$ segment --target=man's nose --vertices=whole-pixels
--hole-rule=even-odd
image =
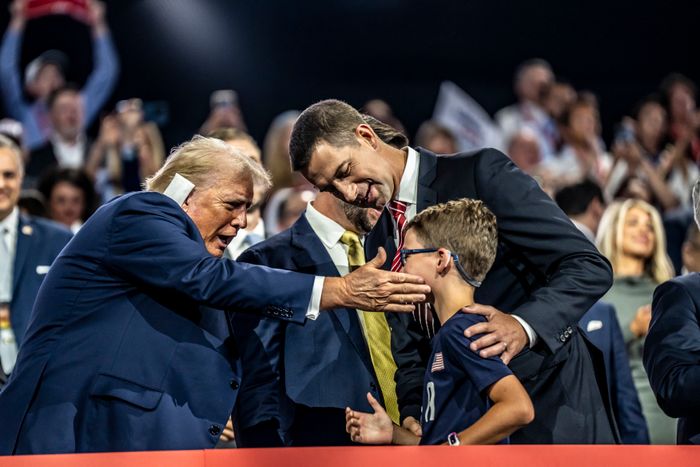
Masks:
[[[337,192],[341,194],[342,198],[349,203],[353,203],[357,197],[357,188],[355,184],[343,184],[337,183],[336,188]]]
[[[243,207],[232,220],[231,224],[233,227],[237,227],[239,229],[245,229],[247,226],[247,210]]]

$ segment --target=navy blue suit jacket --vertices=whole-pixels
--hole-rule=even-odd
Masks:
[[[371,411],[365,395],[370,391],[378,400],[382,399],[356,309],[338,308],[321,314],[315,321],[308,321],[302,326],[288,325],[283,322],[255,316],[238,314],[234,319],[234,335],[241,351],[244,368],[244,378],[238,415],[239,423],[243,429],[271,420],[277,421],[284,432],[293,422],[295,404],[316,408],[334,408],[343,409],[348,406],[364,411]],[[291,228],[249,248],[239,257],[237,261],[325,276],[338,276],[338,270],[303,214]],[[317,430],[321,432],[333,427],[318,426]],[[259,355],[264,355],[265,363],[259,361]],[[294,443],[293,439],[286,439],[286,443]],[[337,428],[343,431],[344,425]]]
[[[624,444],[650,444],[647,426],[632,377],[622,332],[614,308],[611,304],[599,301],[591,307],[579,322],[579,326],[587,336],[589,341],[602,352],[604,361],[608,386],[612,407],[620,434],[621,440]]]
[[[18,223],[17,240],[13,274],[13,293],[10,305],[11,321],[17,344],[21,345],[26,330],[29,323],[34,303],[43,280],[51,265],[72,236],[69,230],[56,223],[41,219],[20,215]]]
[[[249,310],[303,323],[311,294],[313,276],[241,264],[209,255],[196,225],[177,203],[160,193],[148,192],[125,195],[98,209],[57,258],[42,285],[15,369],[0,396],[0,454],[143,450],[200,449],[213,447],[234,407],[240,381],[237,370],[235,346],[216,335],[220,322],[200,310],[200,304],[220,309]]]
[[[652,303],[652,321],[644,346],[644,365],[659,405],[667,415],[678,418],[677,444],[700,444],[700,363],[700,274],[692,273],[667,281],[656,288]]]

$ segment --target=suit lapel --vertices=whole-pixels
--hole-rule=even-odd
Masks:
[[[298,271],[328,277],[339,277],[339,272],[322,243],[309,224],[303,214],[291,229],[291,241],[293,249],[293,259]],[[368,368],[372,368],[370,357],[356,310],[347,308],[337,308],[325,313],[342,328]]]
[[[13,294],[16,295],[17,288],[23,273],[27,260],[29,251],[32,249],[34,236],[34,229],[29,219],[22,215],[20,215],[17,233],[17,240],[13,273]]]
[[[437,193],[431,187],[436,177],[437,165],[437,155],[422,148],[417,148],[420,160],[417,194],[417,213],[428,207],[435,205],[437,202]]]

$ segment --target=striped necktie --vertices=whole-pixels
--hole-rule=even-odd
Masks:
[[[396,393],[395,373],[397,369],[391,350],[391,332],[384,313],[359,311],[363,317],[365,336],[374,369],[382,394],[387,413],[395,424],[399,425],[399,412]],[[339,241],[348,246],[347,255],[350,271],[365,264],[365,257],[363,247],[357,234],[346,230]]]
[[[407,222],[405,214],[408,205],[402,201],[392,200],[388,206],[390,212],[396,223],[398,236],[399,240],[397,249],[391,265],[391,272],[399,272],[402,268],[400,251],[403,249],[404,241],[405,229]],[[429,303],[416,304],[415,310],[413,313],[413,318],[430,339],[435,335],[435,329],[432,308]]]

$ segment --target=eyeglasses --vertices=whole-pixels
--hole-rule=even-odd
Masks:
[[[458,272],[464,281],[476,288],[480,287],[482,283],[473,278],[464,270],[459,261],[459,256],[454,253],[450,253]],[[400,258],[402,266],[405,266],[407,257],[414,254],[429,253],[433,253],[439,250],[436,248],[425,248],[421,249],[404,249],[400,250]]]

